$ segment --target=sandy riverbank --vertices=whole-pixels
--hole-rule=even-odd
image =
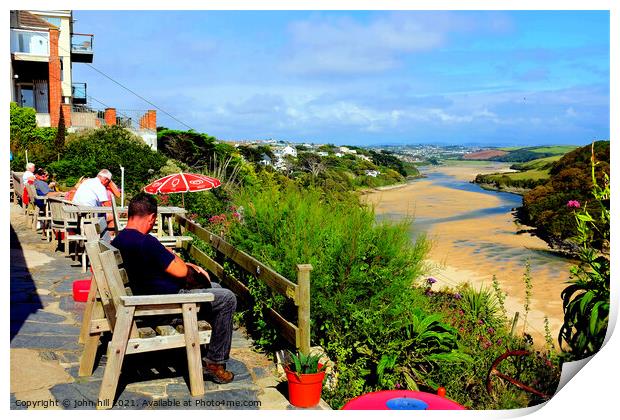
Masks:
[[[420,223],[412,227],[416,231],[424,230],[433,244],[427,260],[432,275],[439,279],[438,287],[453,287],[466,281],[476,287],[483,285],[491,287],[493,274],[497,276],[503,290],[507,293],[506,308],[510,316],[516,312],[521,312],[520,323],[523,319],[525,298],[525,285],[523,279],[526,257],[530,260],[533,285],[531,307],[528,317],[528,330],[538,342],[544,338],[544,316],[548,316],[553,336],[557,337],[563,316],[560,295],[569,277],[570,262],[553,256],[545,242],[529,234],[516,234],[522,227],[515,224],[512,213],[486,215],[432,224],[432,220],[451,217],[500,206],[502,201],[498,195],[460,190],[438,185],[431,180],[423,179],[398,189],[374,192],[364,197],[365,201],[374,204],[377,214],[409,215],[421,220],[431,220],[427,227]],[[478,173],[488,173],[509,170],[507,164],[490,163],[486,165],[459,165],[431,168],[430,171],[439,171],[458,180],[470,182]]]

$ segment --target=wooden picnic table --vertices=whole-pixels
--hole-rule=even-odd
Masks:
[[[171,206],[159,206],[157,216],[158,228],[155,235],[159,238],[167,237],[170,238],[174,237],[173,222],[175,216],[186,214],[187,210],[183,208]],[[76,214],[78,219],[78,223],[82,231],[84,221],[99,217],[96,215],[111,213],[115,210],[110,206],[86,206],[74,204],[67,204],[63,207],[66,212]],[[127,214],[128,207],[116,207],[117,214]],[[165,226],[164,222],[167,222],[167,233],[165,230]]]

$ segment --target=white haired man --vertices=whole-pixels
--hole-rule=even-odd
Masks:
[[[112,206],[111,198],[107,191],[107,189],[111,182],[112,176],[111,172],[106,169],[101,169],[95,178],[90,178],[83,181],[79,186],[73,198],[72,202],[78,205],[91,207]],[[106,220],[108,227],[112,227],[113,223],[113,215],[110,213],[106,213]]]
[[[110,171],[106,169],[101,169],[95,178],[85,179],[78,188],[73,199],[73,203],[84,206],[111,206],[111,202],[107,192],[107,186],[111,183],[112,175]]]

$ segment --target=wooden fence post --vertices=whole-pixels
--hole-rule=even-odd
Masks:
[[[298,320],[299,336],[297,346],[301,352],[308,354],[310,350],[310,271],[314,268],[309,264],[297,264],[298,276],[298,280],[297,284],[298,288]]]

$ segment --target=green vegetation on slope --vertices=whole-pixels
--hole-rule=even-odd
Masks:
[[[556,155],[536,159],[521,163],[516,163],[510,166],[510,168],[519,172],[485,174],[477,175],[474,182],[495,188],[499,190],[528,190],[544,184],[550,178],[550,173],[555,163],[561,159],[563,155]],[[574,150],[575,148],[571,146],[553,146],[549,147],[528,150],[527,153],[551,153],[560,152],[564,150]],[[518,149],[520,153],[524,149]]]
[[[576,146],[551,146],[545,147],[535,146],[533,147],[526,147],[513,150],[509,150],[507,154],[499,157],[490,158],[489,160],[505,162],[526,162],[542,158],[559,155],[562,155],[576,148]],[[501,150],[507,150],[506,148]]]
[[[550,171],[550,178],[542,185],[535,188],[524,195],[520,216],[524,223],[536,227],[537,235],[544,239],[553,247],[570,251],[575,251],[570,239],[576,235],[577,227],[573,213],[573,209],[567,206],[568,201],[578,201],[581,207],[586,206],[595,219],[600,217],[601,205],[596,201],[592,199],[591,191],[593,187],[590,162],[591,158],[591,146],[584,146],[567,154],[561,159],[554,163]],[[595,158],[597,162],[595,177],[600,186],[605,184],[604,174],[609,174],[610,154],[610,141],[596,141],[594,145]],[[593,243],[595,247],[602,244]]]
[[[537,159],[527,162],[514,164],[509,168],[521,171],[526,171],[535,169],[544,170],[549,170],[553,165],[553,163],[561,159],[562,155],[557,155],[544,158]]]
[[[563,155],[571,151],[575,150],[578,146],[561,146],[556,146],[538,147],[530,150],[533,152],[538,153],[551,153],[555,155]]]
[[[508,190],[515,189],[519,190],[524,189],[530,189],[542,184],[549,178],[548,170],[539,170],[536,169],[528,171],[509,173],[482,174],[477,175],[474,182],[487,187],[491,186],[493,188],[499,190]]]

